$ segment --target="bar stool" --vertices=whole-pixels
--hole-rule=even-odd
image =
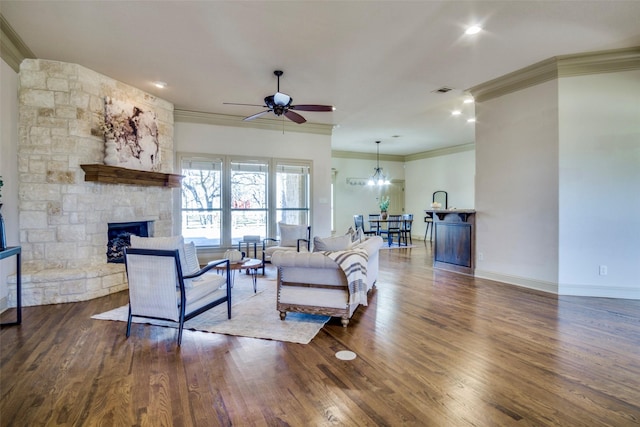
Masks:
[[[425,234],[424,237],[424,241],[426,241],[427,233],[430,227],[431,227],[430,241],[432,241],[433,233],[433,218],[432,214],[428,214],[424,217],[424,221],[426,224]]]

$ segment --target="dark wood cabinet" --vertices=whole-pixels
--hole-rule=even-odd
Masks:
[[[434,237],[434,268],[438,268],[473,275],[474,271],[475,233],[475,211],[471,210],[457,210],[453,211],[439,210],[429,210],[425,212],[433,215]]]

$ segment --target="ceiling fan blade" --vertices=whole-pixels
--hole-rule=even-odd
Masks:
[[[334,107],[333,106],[323,105],[294,105],[289,108],[294,109],[301,111],[310,111],[327,112],[334,111]]]
[[[231,105],[248,106],[263,107],[267,107],[264,105],[251,104],[239,103],[235,103],[223,102],[224,105]]]
[[[302,116],[292,111],[287,111],[283,113],[287,118],[299,124],[305,123],[306,119]]]
[[[272,111],[273,110],[266,110],[258,113],[244,118],[243,121],[247,121],[252,120],[261,116]]]

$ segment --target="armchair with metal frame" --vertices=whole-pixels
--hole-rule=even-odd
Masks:
[[[227,317],[231,319],[231,286],[228,259],[212,261],[203,268],[191,274],[184,274],[182,264],[179,249],[168,250],[160,249],[126,248],[124,252],[126,273],[129,287],[129,307],[126,336],[130,337],[132,317],[168,320],[178,323],[178,347],[181,343],[184,323],[188,320],[222,303],[227,303]],[[222,265],[226,265],[226,275],[222,276],[214,273],[206,274],[209,270]]]

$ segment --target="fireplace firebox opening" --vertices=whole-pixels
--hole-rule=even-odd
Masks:
[[[108,263],[124,263],[124,249],[130,246],[130,236],[135,235],[141,237],[153,237],[153,232],[152,227],[154,221],[137,221],[133,222],[113,223],[108,223],[108,241],[106,254]]]

